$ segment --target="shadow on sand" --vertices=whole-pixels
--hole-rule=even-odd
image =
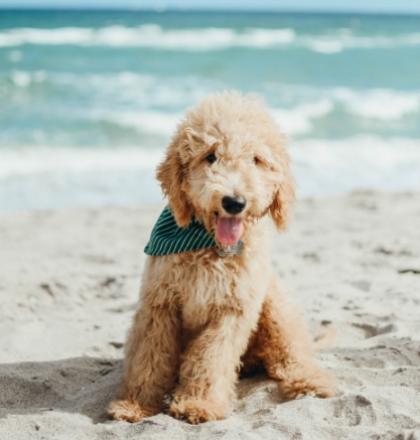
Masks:
[[[122,361],[85,357],[67,359],[47,362],[32,362],[0,364],[0,417],[5,417],[10,414],[24,414],[37,412],[60,411],[83,414],[91,418],[94,423],[106,421],[105,409],[111,399],[115,398],[122,371]]]

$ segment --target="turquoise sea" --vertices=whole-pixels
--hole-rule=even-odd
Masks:
[[[287,134],[300,194],[319,196],[339,193],[360,188],[374,188],[386,190],[408,190],[420,187],[420,16],[394,16],[233,12],[58,11],[0,10],[0,211],[109,204],[156,203],[162,198],[153,177],[153,170],[184,110],[211,91],[233,89],[263,94],[279,124]]]

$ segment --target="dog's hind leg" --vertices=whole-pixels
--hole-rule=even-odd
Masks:
[[[293,305],[286,301],[275,280],[273,280],[270,291],[263,304],[257,328],[256,340],[250,348],[254,353],[247,353],[246,357],[257,358],[261,359],[269,376],[277,382],[279,390],[284,398],[291,399],[304,395],[315,395],[321,397],[328,397],[334,395],[334,379],[330,374],[319,367],[314,358],[313,344],[303,318]]]
[[[119,400],[112,402],[108,408],[108,415],[114,419],[135,422],[145,417],[155,414],[160,411],[165,394],[171,391],[174,385],[178,368],[180,337],[180,323],[176,307],[172,305],[156,305],[148,304],[146,300],[136,314],[127,344],[124,378]]]

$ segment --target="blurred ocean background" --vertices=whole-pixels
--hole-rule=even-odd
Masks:
[[[0,11],[0,211],[77,206],[97,206],[105,204],[138,204],[159,202],[162,198],[154,177],[154,170],[178,121],[186,109],[210,92],[232,88],[264,95],[279,124],[287,135],[300,195],[321,196],[357,189],[408,190],[420,187],[420,16],[214,12],[80,11]]]

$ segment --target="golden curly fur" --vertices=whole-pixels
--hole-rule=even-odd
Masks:
[[[289,158],[283,146],[284,139],[260,99],[235,92],[225,92],[210,96],[189,112],[179,127],[157,172],[157,177],[168,199],[178,225],[185,228],[194,216],[202,222],[208,231],[213,232],[218,216],[224,214],[221,201],[225,195],[241,195],[247,202],[245,210],[236,216],[242,220],[244,249],[243,254],[223,258],[213,249],[148,258],[143,277],[140,303],[127,341],[124,376],[119,400],[110,403],[108,414],[114,419],[134,422],[161,411],[165,395],[173,394],[169,412],[174,416],[194,424],[224,418],[229,410],[240,368],[248,371],[262,366],[277,383],[280,393],[287,399],[309,394],[325,397],[333,395],[333,378],[317,366],[313,356],[313,345],[301,316],[285,298],[270,265],[267,218],[271,217],[279,230],[286,227],[294,197],[294,188],[289,169]],[[211,164],[206,159],[211,152],[217,160]]]

